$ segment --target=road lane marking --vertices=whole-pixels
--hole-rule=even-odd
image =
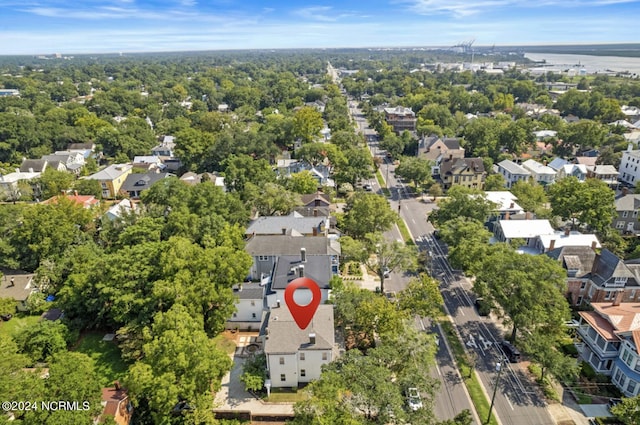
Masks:
[[[412,224],[416,224],[416,223],[415,219],[412,218],[411,221],[414,223]]]
[[[504,396],[512,410],[516,410],[515,409],[511,402],[507,396],[507,395],[503,393]]]

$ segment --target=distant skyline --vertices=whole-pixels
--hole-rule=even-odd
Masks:
[[[320,1],[194,0],[86,0],[79,2],[63,0],[0,0],[0,55],[22,54],[140,52],[197,50],[424,46],[448,46],[475,39],[476,45],[578,44],[597,43],[640,42],[636,25],[640,12],[640,0],[367,0]]]

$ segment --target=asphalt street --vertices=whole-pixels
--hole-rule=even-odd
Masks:
[[[390,203],[393,210],[399,211],[419,249],[427,253],[429,271],[441,282],[441,290],[447,310],[467,349],[476,355],[476,371],[489,397],[493,394],[494,386],[499,375],[494,411],[502,425],[551,425],[555,423],[546,408],[546,404],[538,386],[531,381],[520,364],[509,363],[499,345],[503,338],[504,330],[489,318],[479,316],[474,306],[474,297],[469,280],[460,273],[451,269],[446,256],[446,248],[433,235],[434,228],[426,219],[437,204],[428,197],[414,197],[395,176],[395,167],[378,148],[374,131],[368,128],[366,120],[356,106],[355,102],[349,101],[349,108],[360,132],[367,138],[372,154],[383,159],[380,170],[391,192]],[[463,409],[474,410],[447,345],[442,343],[446,339],[440,334],[441,343],[436,357],[437,364],[431,374],[440,380],[440,387],[435,402],[435,414],[440,419],[451,419]],[[406,287],[409,277],[394,273],[385,282],[385,290],[399,291]],[[396,227],[385,234],[389,240],[403,239]],[[370,182],[376,192],[383,193],[376,180]],[[475,422],[484,423],[488,418],[476,418]],[[424,322],[418,321],[417,326],[424,326]],[[501,370],[498,375],[497,368],[499,362]]]

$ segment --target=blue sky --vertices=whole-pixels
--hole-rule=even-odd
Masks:
[[[477,45],[640,42],[637,24],[640,13],[640,0],[344,0],[340,1],[176,0],[0,0],[0,54],[88,53],[269,48],[415,46],[447,46],[474,39]]]

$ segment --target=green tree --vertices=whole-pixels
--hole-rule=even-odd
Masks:
[[[541,328],[527,335],[522,338],[522,344],[526,353],[540,365],[541,369],[541,376],[540,380],[543,381],[548,370],[553,376],[562,381],[576,378],[579,372],[579,366],[575,359],[560,352],[556,347],[559,341],[558,329],[550,329]]]
[[[526,181],[520,180],[513,185],[511,189],[512,194],[516,196],[518,204],[526,211],[533,212],[539,215],[546,207],[548,200],[543,186],[532,179]]]
[[[323,126],[322,114],[312,107],[305,106],[296,111],[293,117],[293,133],[295,137],[301,138],[304,143],[311,143],[319,136]]]
[[[400,159],[400,164],[396,167],[395,172],[396,175],[404,179],[409,180],[413,183],[416,190],[419,190],[421,186],[429,184],[432,180],[432,162],[425,159],[417,157],[404,157]]]
[[[364,238],[366,234],[386,231],[395,223],[398,218],[396,213],[392,211],[386,199],[380,195],[369,193],[360,192],[351,197],[347,202],[346,209],[347,211],[342,220],[341,227],[347,235],[357,238]]]
[[[474,275],[482,268],[482,260],[489,246],[489,241],[491,234],[480,221],[472,218],[461,217],[457,217],[446,222],[441,226],[440,231],[441,238],[449,245],[448,258],[454,268],[463,270],[467,273]]]
[[[580,182],[576,177],[570,176],[558,181],[549,188],[549,198],[553,214],[559,216],[565,220],[570,220],[575,228],[577,223],[588,226],[598,232],[602,232],[609,227],[615,215],[615,209],[614,205],[615,193],[603,181],[596,179],[588,179],[584,182]]]
[[[173,408],[181,401],[192,403],[200,396],[207,395],[209,408],[213,400],[213,393],[219,389],[221,377],[230,369],[232,363],[228,356],[217,348],[204,331],[204,324],[200,316],[193,316],[184,306],[175,305],[165,313],[157,313],[150,329],[145,330],[144,358],[130,367],[126,380],[133,404],[140,407],[143,400],[148,404],[149,413],[156,423],[162,423],[169,420]]]
[[[506,322],[512,324],[511,340],[515,341],[518,330],[532,332],[541,328],[553,330],[562,328],[564,322],[569,316],[569,307],[565,297],[566,289],[566,273],[560,264],[546,256],[519,255],[509,244],[497,243],[488,248],[477,273],[474,291],[493,305],[501,306],[495,313],[505,316]]]
[[[442,186],[438,183],[434,183],[429,187],[428,191],[430,196],[432,196],[432,200],[434,201],[438,198],[436,197],[442,196],[443,192],[443,190]]]
[[[417,251],[415,245],[407,245],[402,242],[394,241],[390,242],[384,239],[383,233],[370,233],[365,236],[365,241],[364,246],[368,255],[367,256],[365,262],[368,268],[374,271],[380,280],[380,291],[384,294],[384,283],[388,273],[402,271],[415,268],[417,260]]]
[[[292,174],[287,182],[287,187],[294,192],[300,194],[310,194],[315,193],[318,189],[318,182],[308,170],[304,170],[297,173]]]
[[[629,398],[622,398],[622,402],[611,408],[611,412],[615,415],[616,418],[620,420],[626,425],[632,425],[640,423],[640,396],[637,396]]]
[[[423,317],[428,317],[432,319],[436,319],[442,315],[444,301],[440,292],[439,282],[426,274],[421,274],[419,277],[411,279],[406,288],[398,294],[398,301],[400,309],[408,311],[412,317],[417,315]]]
[[[39,178],[37,183],[39,184],[43,199],[48,199],[54,196],[60,195],[70,189],[74,181],[74,177],[72,174],[50,168],[46,168]]]
[[[503,191],[506,185],[506,182],[502,174],[496,174],[491,174],[487,176],[485,180],[484,187],[485,191]]]
[[[60,322],[56,321],[43,320],[25,328],[16,337],[16,342],[23,353],[28,355],[33,363],[46,361],[51,356],[59,352],[66,351],[68,343],[72,342],[73,337],[66,325]]]
[[[449,189],[447,197],[438,201],[438,209],[432,212],[428,219],[437,226],[440,226],[447,221],[457,217],[465,217],[474,219],[481,222],[485,222],[489,217],[491,212],[495,209],[495,205],[486,199],[486,195],[482,191],[467,188],[462,186],[454,186]]]
[[[100,182],[98,180],[90,179],[81,179],[75,181],[73,187],[80,195],[93,195],[97,199],[102,199],[102,190]]]
[[[266,366],[266,357],[264,353],[259,354],[254,354],[245,361],[242,367],[243,372],[239,380],[245,384],[245,390],[253,392],[261,391],[264,387],[265,380],[267,379]]]
[[[257,186],[261,186],[265,183],[275,181],[275,174],[266,160],[260,159],[255,159],[248,155],[232,155],[223,162],[225,168],[224,172],[225,180],[225,185],[231,190],[241,193],[244,191],[245,185],[249,182]]]
[[[246,192],[256,191],[253,197],[253,202],[259,214],[263,216],[286,215],[293,211],[294,207],[301,205],[301,201],[299,195],[284,188],[276,183],[265,183],[260,189],[249,182],[245,187]]]
[[[9,297],[5,298],[0,298],[0,315],[16,314],[16,301],[12,298],[7,298]]]

